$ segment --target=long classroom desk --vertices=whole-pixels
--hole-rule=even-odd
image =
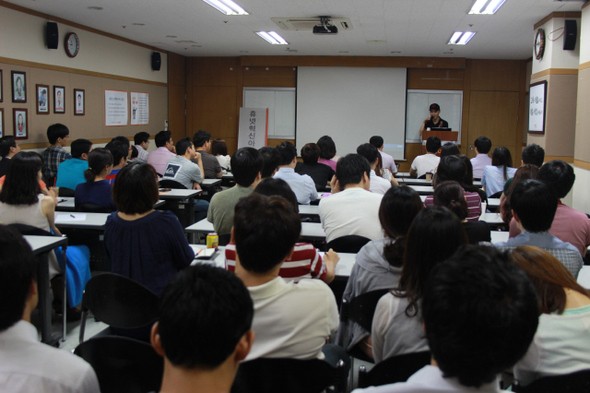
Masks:
[[[56,211],[71,211],[69,212],[75,211],[75,198],[73,197],[58,197],[58,203],[56,207]],[[165,200],[160,200],[154,205],[154,209],[160,207],[165,204]]]
[[[401,178],[396,177],[395,179],[397,180],[400,185],[432,185],[432,182],[428,180],[424,179],[411,178],[405,177],[399,177]],[[473,185],[480,187],[481,187],[481,181],[473,181]]]
[[[72,228],[79,229],[98,230],[103,231],[107,218],[112,213],[97,213],[75,212],[67,212],[57,211],[55,214],[55,225],[59,228]]]
[[[316,240],[320,240],[325,239],[325,233],[322,228],[320,223],[306,222],[302,222],[301,236],[303,239]],[[215,232],[213,224],[205,218],[185,228],[185,232],[191,234],[205,234]]]

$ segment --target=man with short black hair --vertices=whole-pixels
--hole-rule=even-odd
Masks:
[[[391,183],[385,179],[379,176],[375,173],[375,169],[381,156],[380,156],[379,152],[376,147],[369,143],[361,144],[357,149],[357,153],[367,159],[369,163],[371,168],[370,175],[370,190],[371,192],[383,195],[391,188]]]
[[[149,139],[150,135],[146,132],[137,132],[134,137],[134,143],[136,148],[138,152],[137,161],[142,162],[147,162],[147,158],[149,154],[147,150],[149,146]]]
[[[273,177],[278,170],[279,164],[280,166],[281,156],[276,147],[270,146],[265,146],[259,149],[259,151],[263,159],[264,164],[263,168],[261,172],[261,180]]]
[[[71,152],[72,158],[61,163],[58,168],[55,186],[58,187],[65,187],[75,191],[77,185],[86,181],[84,173],[88,168],[88,155],[92,149],[92,141],[85,139],[77,139],[71,143]]]
[[[161,392],[174,391],[208,393],[229,393],[240,363],[248,354],[254,341],[254,334],[251,328],[253,317],[253,303],[245,286],[234,274],[219,268],[203,264],[196,264],[181,271],[166,287],[161,296],[159,321],[152,326],[151,342],[156,352],[164,358],[164,370]]]
[[[472,158],[471,161],[473,168],[473,178],[477,179],[481,179],[485,166],[492,165],[492,161],[488,154],[491,148],[492,144],[491,140],[485,136],[480,136],[475,140],[474,145],[476,157]]]
[[[127,160],[129,160],[131,158],[132,152],[132,147],[128,138],[124,136],[118,136],[111,139],[111,143],[113,141],[117,141],[123,143],[126,147],[128,152],[127,156]]]
[[[68,159],[72,158],[71,154],[67,152],[64,148],[67,144],[69,137],[69,129],[65,125],[58,123],[50,125],[47,130],[47,137],[51,146],[46,149],[43,153],[43,158],[44,164],[42,172],[43,172],[43,178],[49,186],[53,185],[53,181],[57,173],[58,167],[60,163]]]
[[[175,156],[174,142],[170,131],[161,131],[156,134],[155,138],[155,142],[157,149],[153,151],[148,154],[147,163],[152,165],[158,174],[163,175],[167,164],[170,159]]]
[[[326,241],[329,242],[337,238],[349,235],[358,235],[374,240],[383,239],[383,233],[379,222],[378,213],[383,195],[370,192],[370,166],[366,158],[358,154],[349,154],[339,160],[334,178],[331,182],[332,195],[321,200],[319,204],[319,213],[322,226],[326,234]]]
[[[499,243],[495,245],[502,249],[512,249],[519,246],[535,246],[546,250],[560,260],[571,273],[573,277],[577,278],[579,271],[582,267],[583,263],[582,257],[578,249],[570,243],[566,243],[549,233],[558,205],[558,198],[553,189],[543,182],[538,180],[529,179],[516,185],[510,197],[510,203],[515,221],[521,232],[518,236],[511,238],[506,242]]]
[[[216,157],[208,153],[211,148],[211,133],[203,130],[198,130],[193,137],[193,143],[196,150],[201,154],[204,170],[205,179],[206,178],[214,179],[223,177],[223,171]]]
[[[543,148],[536,144],[533,143],[528,145],[523,149],[522,154],[522,165],[530,164],[534,165],[540,168],[543,164],[544,160],[545,152]]]
[[[521,270],[509,261],[506,255],[490,247],[464,246],[448,260],[434,267],[422,296],[422,317],[424,329],[432,357],[432,363],[418,371],[405,382],[355,390],[356,393],[421,393],[500,392],[498,375],[511,367],[526,354],[537,330],[539,310],[537,295],[529,280]]]
[[[301,150],[301,155],[303,162],[298,162],[295,167],[295,172],[301,175],[309,175],[313,180],[318,191],[322,191],[326,189],[335,173],[333,169],[327,165],[322,164],[317,162],[320,156],[320,149],[318,145],[314,143],[306,143]]]
[[[0,138],[0,155],[2,158],[0,161],[0,177],[6,175],[11,158],[21,150],[17,142],[13,136],[4,136]]]
[[[31,323],[31,314],[38,304],[38,294],[36,278],[37,260],[30,247],[18,232],[6,226],[0,225],[0,302],[3,308],[0,317],[0,391],[15,393],[42,392],[98,393],[100,390],[96,375],[92,367],[82,359],[66,351],[57,349],[45,344],[39,343],[37,330]]]
[[[278,172],[272,177],[275,178],[284,180],[290,187],[295,194],[299,204],[305,205],[309,205],[311,201],[316,200],[318,196],[314,180],[308,175],[302,175],[295,172],[295,167],[297,163],[297,152],[295,147],[291,142],[285,141],[278,145],[277,148],[281,156],[281,160]]]
[[[416,156],[411,165],[410,172],[410,176],[421,178],[423,176],[427,173],[433,173],[437,167],[440,161],[439,155],[441,150],[441,141],[438,137],[432,136],[427,139],[426,144],[426,148],[427,154]]]
[[[393,174],[397,173],[397,168],[394,160],[392,156],[384,152],[383,153],[384,143],[384,139],[380,136],[374,136],[370,138],[369,143],[374,146],[378,149],[381,156],[383,169],[387,169]]]
[[[226,234],[230,232],[233,224],[234,216],[234,209],[240,198],[250,195],[258,184],[261,177],[260,172],[263,166],[263,160],[259,152],[253,148],[247,147],[238,149],[231,157],[231,165],[232,171],[236,185],[229,189],[214,194],[211,199],[207,216],[207,220],[213,223],[215,231],[219,234]]]
[[[127,159],[129,150],[125,143],[121,141],[117,140],[113,140],[104,147],[111,152],[113,156],[113,167],[110,173],[106,176],[105,180],[108,180],[109,184],[114,184],[115,179],[120,170],[127,165]]]

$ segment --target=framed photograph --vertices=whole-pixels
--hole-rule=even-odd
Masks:
[[[3,137],[4,135],[4,111],[1,107],[0,109],[0,137]]]
[[[74,115],[85,115],[85,90],[81,89],[74,89]]]
[[[54,113],[65,113],[65,87],[61,86],[53,86],[54,96]]]
[[[0,102],[3,102],[3,77],[2,70],[0,70]]]
[[[12,102],[23,103],[27,103],[26,90],[26,73],[18,71],[11,71],[12,91]]]
[[[529,133],[541,134],[545,134],[545,121],[546,101],[547,81],[542,81],[530,85],[529,124]]]
[[[49,114],[50,110],[49,101],[49,86],[45,85],[37,84],[36,86],[37,108],[37,114]]]
[[[13,108],[13,113],[14,135],[15,139],[28,139],[28,118],[27,114],[28,110],[24,108],[16,109],[18,108]]]

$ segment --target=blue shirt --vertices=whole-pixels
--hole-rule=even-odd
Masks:
[[[70,189],[75,190],[78,184],[86,182],[84,177],[84,173],[88,168],[88,162],[84,160],[76,158],[72,158],[61,163],[58,168],[57,174],[56,187],[65,187]]]
[[[309,175],[301,175],[295,172],[293,168],[281,167],[273,178],[285,180],[288,184],[296,196],[299,204],[309,205],[311,200],[316,200],[318,196],[314,180]]]

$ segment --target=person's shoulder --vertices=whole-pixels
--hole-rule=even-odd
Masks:
[[[324,294],[333,295],[333,293],[329,286],[324,281],[315,279],[305,278],[300,280],[296,283],[292,283],[293,286],[293,290],[300,291],[313,291]]]

